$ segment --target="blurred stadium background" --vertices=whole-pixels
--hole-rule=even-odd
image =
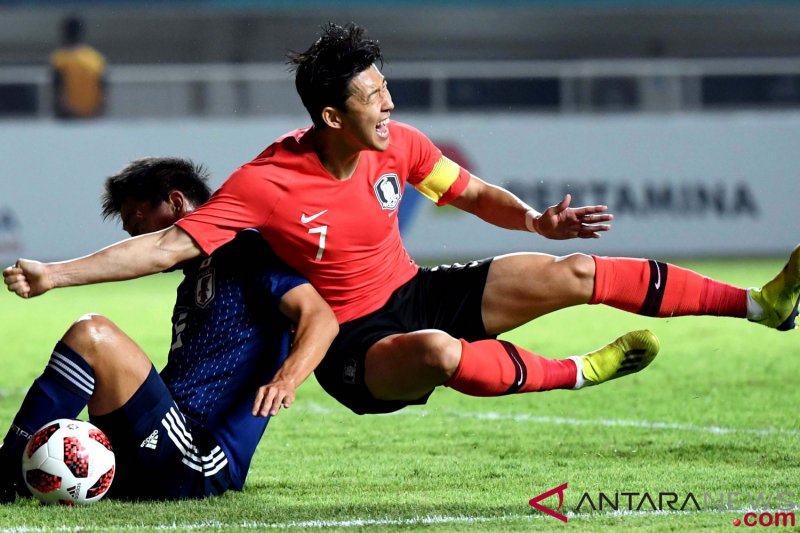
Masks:
[[[283,132],[309,123],[282,60],[286,51],[306,48],[322,23],[356,21],[382,42],[397,118],[419,127],[456,159],[487,180],[505,185],[539,209],[571,192],[577,203],[607,203],[618,216],[614,233],[596,243],[544,243],[524,235],[495,230],[450,210],[436,210],[408,191],[401,222],[411,251],[423,260],[456,259],[532,248],[557,253],[579,250],[598,253],[685,256],[784,255],[798,238],[793,217],[800,191],[800,2],[727,0],[512,0],[382,1],[340,0],[74,1],[0,0],[0,260],[7,262],[20,255],[52,260],[89,252],[120,237],[119,227],[99,221],[97,200],[102,180],[133,158],[148,155],[183,155],[208,164],[217,184]],[[108,59],[108,111],[102,119],[64,123],[53,118],[48,57],[59,44],[59,23],[70,13],[84,17],[88,41]]]

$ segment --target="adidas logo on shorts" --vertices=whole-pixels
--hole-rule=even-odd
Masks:
[[[156,449],[158,442],[158,430],[156,429],[141,443],[140,447],[145,447],[151,449]]]

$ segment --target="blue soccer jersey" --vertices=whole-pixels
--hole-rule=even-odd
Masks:
[[[308,281],[292,271],[276,258],[266,243],[256,231],[243,231],[235,239],[206,258],[197,259],[184,269],[185,278],[178,288],[173,317],[173,335],[168,361],[161,374],[193,433],[206,434],[222,448],[229,466],[233,488],[242,489],[252,456],[268,422],[268,418],[252,416],[251,412],[257,388],[270,381],[288,354],[291,323],[278,311],[278,303],[285,293]]]

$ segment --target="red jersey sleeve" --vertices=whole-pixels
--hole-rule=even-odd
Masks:
[[[206,254],[211,254],[222,245],[233,239],[240,230],[248,228],[263,230],[266,222],[272,213],[279,199],[280,193],[270,187],[268,182],[260,177],[247,165],[234,172],[222,186],[208,201],[192,213],[178,221],[176,225],[188,233]]]
[[[408,181],[420,192],[440,206],[445,205],[460,195],[468,185],[470,178],[470,173],[443,155],[441,151],[422,133],[411,126],[403,125],[410,158],[410,168]]]

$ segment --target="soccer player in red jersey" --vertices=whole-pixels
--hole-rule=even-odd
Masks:
[[[630,332],[595,352],[559,360],[546,359],[495,337],[549,312],[579,304],[604,304],[647,316],[711,315],[741,317],[778,329],[794,329],[800,288],[800,245],[793,251],[785,268],[762,288],[748,290],[721,283],[674,265],[640,259],[599,257],[580,254],[558,257],[535,253],[511,254],[460,265],[420,268],[409,257],[401,241],[396,212],[409,183],[439,205],[449,204],[509,230],[529,231],[551,239],[598,238],[612,219],[605,206],[571,207],[569,194],[559,204],[538,212],[507,191],[482,180],[446,158],[425,136],[412,127],[389,120],[394,107],[386,81],[379,69],[383,59],[377,42],[365,37],[363,27],[329,24],[308,51],[291,55],[298,91],[314,125],[282,136],[255,159],[237,170],[204,206],[165,231],[122,242],[71,262],[44,264],[22,260],[4,272],[7,288],[26,298],[56,287],[132,278],[160,271],[200,254],[210,254],[244,228],[256,227],[284,261],[308,278],[336,312],[341,331],[315,373],[324,389],[356,413],[388,412],[425,401],[434,388],[442,384],[470,395],[489,396],[593,385],[642,369],[660,349],[657,338],[648,331]]]

